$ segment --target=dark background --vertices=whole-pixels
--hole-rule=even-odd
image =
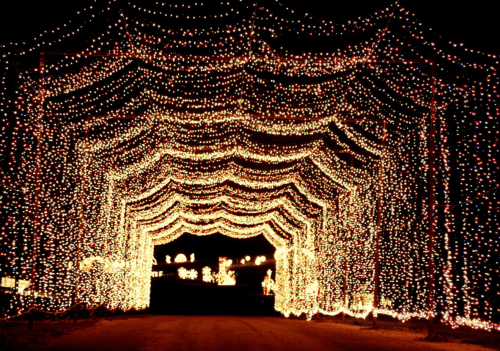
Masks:
[[[431,28],[439,35],[447,40],[459,43],[463,43],[469,48],[495,54],[500,54],[499,25],[499,14],[495,1],[482,0],[470,1],[465,3],[457,1],[404,0],[399,3],[416,15],[419,20],[427,27]],[[74,17],[78,11],[93,4],[92,0],[65,1],[57,0],[34,1],[19,0],[4,2],[0,8],[0,44],[6,44],[16,42],[30,41],[44,30],[50,30],[66,23]],[[298,12],[307,13],[316,18],[341,23],[371,14],[378,10],[391,6],[394,0],[365,1],[353,0],[340,2],[324,0],[282,0],[282,4],[293,8]],[[256,0],[262,3],[275,0]],[[206,4],[213,0],[199,0]]]
[[[275,279],[275,264],[274,255],[275,249],[262,235],[246,239],[238,239],[216,234],[205,236],[196,236],[187,233],[169,244],[155,246],[155,257],[158,264],[153,267],[153,271],[162,271],[166,276],[152,279],[151,300],[151,312],[161,314],[185,314],[198,315],[203,314],[270,315],[274,314],[273,305],[274,301],[272,296],[263,296],[261,283],[269,268],[273,273],[271,278]],[[228,268],[237,273],[236,286],[220,286],[202,281],[202,268],[209,265],[213,272],[218,272],[218,257],[226,257],[233,260],[233,264]],[[178,277],[178,270],[181,266],[188,270],[195,269],[198,273],[198,279],[194,280],[187,279],[183,280]],[[182,263],[174,263],[174,259],[180,252],[186,255],[188,262]],[[266,256],[266,260],[263,264],[255,265],[256,256]],[[170,255],[173,263],[165,264],[165,255]],[[247,255],[251,257],[250,261],[244,264],[239,263]],[[189,262],[191,252],[196,254],[194,262]]]

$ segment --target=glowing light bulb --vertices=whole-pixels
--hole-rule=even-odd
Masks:
[[[187,257],[183,254],[179,254],[175,257],[174,262],[178,263],[182,263],[187,262]]]

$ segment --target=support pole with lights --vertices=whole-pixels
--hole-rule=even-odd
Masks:
[[[435,141],[436,105],[436,89],[435,64],[433,61],[431,64],[432,94],[431,99],[431,108],[429,122],[429,202],[428,215],[429,219],[428,248],[429,261],[428,264],[428,313],[429,313],[427,326],[428,332],[427,339],[434,339],[434,244],[435,208],[434,189],[435,191]]]
[[[31,286],[29,321],[28,326],[31,331],[33,328],[33,323],[34,313],[36,306],[35,295],[37,292],[37,267],[38,251],[40,232],[40,202],[41,182],[43,135],[43,114],[44,92],[44,84],[45,56],[44,52],[40,52],[39,71],[38,98],[37,123],[36,140],[37,138],[36,148],[35,163],[36,165],[34,173],[35,180],[34,199],[33,222],[32,249],[31,280],[30,284]]]
[[[382,155],[379,166],[379,176],[377,208],[376,238],[375,249],[375,262],[374,289],[372,318],[372,327],[377,329],[377,311],[379,307],[380,263],[380,251],[381,229],[381,219],[382,213],[381,213],[383,190],[383,170],[385,158],[385,151],[384,151],[386,140],[386,123],[384,120],[383,124]]]

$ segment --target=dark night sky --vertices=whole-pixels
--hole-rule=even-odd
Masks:
[[[500,16],[494,7],[494,1],[488,0],[481,0],[471,1],[464,5],[457,1],[401,0],[401,4],[412,12],[416,14],[418,19],[447,40],[464,43],[469,48],[496,54],[500,54],[500,42],[498,38],[500,31],[499,23]],[[93,3],[93,0],[64,1],[58,0],[37,1],[33,0],[9,1],[9,5],[2,5],[0,12],[0,44],[30,40],[44,29],[48,30],[65,23],[74,16],[77,11]],[[292,7],[297,11],[307,13],[319,19],[331,20],[337,23],[341,23],[364,16],[391,5],[395,0],[380,0],[376,1],[354,0],[339,2],[331,0],[282,0],[282,3]],[[205,4],[213,0],[205,0]],[[257,0],[260,2],[273,0]],[[137,4],[142,1],[136,0]]]

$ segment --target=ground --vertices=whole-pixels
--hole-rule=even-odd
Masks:
[[[3,339],[0,345],[0,349],[9,350],[107,350],[134,351],[145,350],[201,350],[205,351],[218,350],[285,350],[289,351],[308,350],[350,350],[354,351],[383,350],[445,350],[454,351],[491,350],[482,346],[463,343],[459,339],[449,338],[445,341],[426,341],[424,331],[412,330],[408,328],[384,328],[373,330],[361,325],[341,324],[334,320],[309,321],[276,317],[222,316],[178,316],[156,315],[139,315],[79,321],[75,324],[67,321],[37,323],[33,331],[28,331],[26,325],[1,330]],[[64,334],[55,332],[63,327],[70,329]]]

